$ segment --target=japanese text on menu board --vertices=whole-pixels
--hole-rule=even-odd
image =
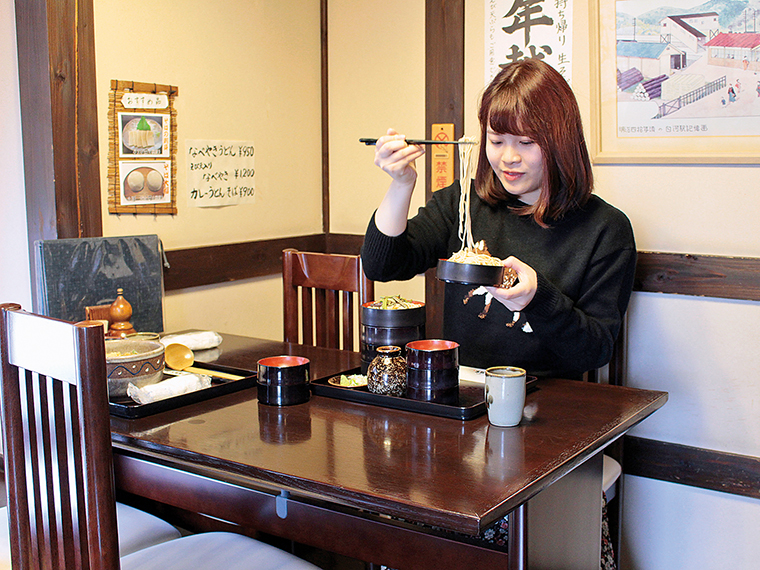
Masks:
[[[569,83],[571,79],[572,33],[572,0],[485,0],[486,4],[485,34],[486,38],[485,52],[485,84],[490,83],[491,79],[507,64],[527,59],[541,59],[558,70]]]
[[[255,197],[254,175],[255,171],[254,163],[255,147],[253,142],[225,141],[209,141],[193,140],[187,142],[187,178],[188,198],[190,205],[198,207],[227,206],[253,202]]]

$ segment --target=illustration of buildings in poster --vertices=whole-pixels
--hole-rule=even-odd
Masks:
[[[700,4],[694,1],[670,0],[666,3],[653,0],[621,0],[616,2],[617,132],[618,137],[735,136],[760,135],[760,0]]]

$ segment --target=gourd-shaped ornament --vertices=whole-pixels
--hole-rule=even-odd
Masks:
[[[401,348],[397,346],[382,346],[377,348],[377,355],[370,363],[367,371],[368,389],[372,393],[385,395],[402,396],[406,395],[406,360],[401,354]]]
[[[123,297],[123,288],[117,288],[117,297],[111,305],[109,311],[109,315],[111,323],[108,335],[110,337],[122,338],[127,336],[136,332],[129,320],[132,315],[132,305]]]

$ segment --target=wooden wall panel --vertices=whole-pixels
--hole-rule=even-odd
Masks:
[[[635,290],[640,291],[670,293],[742,300],[760,300],[760,259],[754,258],[726,257],[675,253],[639,252],[635,282]]]
[[[717,451],[631,436],[625,436],[624,443],[625,472],[628,474],[734,494],[760,499],[760,458]]]
[[[325,237],[322,233],[306,236],[199,247],[166,251],[166,256],[169,267],[164,270],[164,289],[169,291],[278,274],[282,271],[282,250],[290,247],[308,251],[325,251]]]
[[[425,54],[426,84],[425,88],[426,102],[426,137],[431,136],[432,123],[449,123],[454,124],[455,139],[464,135],[464,0],[426,0]],[[444,288],[443,283],[435,279],[435,269],[427,270],[425,281],[426,313],[426,332],[432,338],[441,338],[443,329],[443,315],[442,311]],[[426,178],[426,200],[431,197],[431,178],[428,174]],[[431,173],[431,153],[426,154],[426,172]]]
[[[16,0],[16,16],[26,187],[30,226],[30,245],[36,239],[102,236],[98,150],[93,21],[92,0]]]

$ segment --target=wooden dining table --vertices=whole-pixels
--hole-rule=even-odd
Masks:
[[[600,553],[602,449],[667,402],[665,392],[558,379],[541,379],[526,399],[526,415],[517,427],[499,428],[489,424],[486,415],[462,420],[313,394],[307,403],[281,407],[259,404],[254,387],[136,419],[111,417],[117,490],[127,494],[358,559],[402,570],[450,570],[482,564],[484,568],[554,568],[587,570],[598,566]],[[258,358],[282,354],[308,357],[314,381],[359,368],[358,353],[224,334],[221,346],[198,356],[198,360],[230,369],[255,371]],[[484,544],[477,536],[506,516],[510,526],[508,549]]]

